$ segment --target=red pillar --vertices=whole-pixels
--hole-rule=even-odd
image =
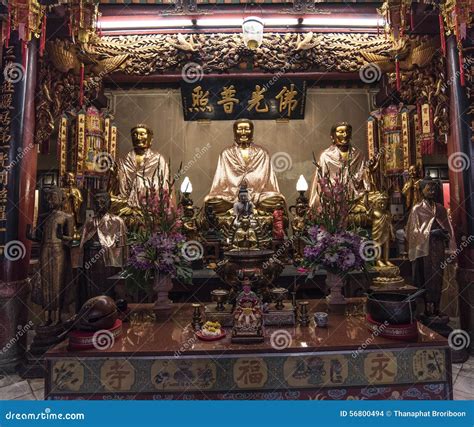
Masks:
[[[470,334],[471,353],[474,349],[474,246],[472,241],[474,237],[474,162],[472,145],[469,139],[469,132],[467,116],[468,105],[465,90],[460,84],[459,61],[457,46],[455,36],[450,36],[447,41],[447,60],[448,76],[447,80],[450,84],[450,131],[447,144],[450,183],[450,200],[451,212],[459,253],[457,260],[459,266],[457,276],[458,285],[461,328]],[[463,242],[469,242],[465,248]]]
[[[35,91],[37,67],[36,44],[33,40],[24,51],[15,31],[10,39],[10,50],[4,49],[9,61],[3,64],[4,67],[12,64],[22,75],[15,74],[13,89],[13,103],[11,111],[10,141],[0,147],[3,153],[8,157],[7,168],[1,167],[8,174],[7,193],[7,211],[6,220],[1,223],[1,243],[2,248],[0,278],[0,370],[5,371],[13,370],[23,357],[26,345],[26,331],[32,328],[28,323],[31,318],[27,303],[29,287],[28,278],[31,245],[25,236],[26,225],[32,223],[33,218],[37,162],[37,149],[34,143],[35,113]],[[25,70],[19,67],[26,63]]]

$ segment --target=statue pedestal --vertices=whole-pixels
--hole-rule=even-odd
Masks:
[[[384,290],[389,287],[401,287],[405,285],[405,281],[400,275],[400,269],[396,266],[386,266],[384,267],[375,267],[375,269],[380,275],[373,279],[373,287],[379,290]]]
[[[272,306],[268,311],[263,314],[263,322],[264,326],[296,326],[296,319],[294,307],[291,303],[284,303],[283,308],[279,310]]]

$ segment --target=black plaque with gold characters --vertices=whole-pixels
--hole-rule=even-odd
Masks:
[[[306,81],[275,76],[273,79],[257,80],[252,79],[244,80],[205,79],[192,83],[183,82],[181,88],[184,117],[185,121],[206,120],[233,120],[241,118],[246,118],[254,120],[297,119],[304,119],[306,90]]]

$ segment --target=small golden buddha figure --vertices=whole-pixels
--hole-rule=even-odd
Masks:
[[[389,255],[390,241],[395,238],[392,225],[392,220],[388,205],[389,199],[388,194],[381,192],[371,193],[372,205],[370,211],[372,222],[372,240],[379,246],[380,250],[379,256],[376,260],[376,267],[382,268],[385,267],[392,267],[395,265],[389,261]]]
[[[254,128],[253,123],[245,118],[235,121],[233,126],[234,138],[234,144],[226,149],[220,154],[217,167],[211,189],[205,200],[206,206],[211,206],[217,216],[223,215],[232,208],[238,198],[239,190],[245,178],[248,187],[249,199],[258,210],[265,211],[271,215],[279,202],[285,206],[285,200],[279,189],[277,178],[273,169],[270,156],[267,150],[253,143]]]
[[[196,213],[196,208],[192,205],[183,206],[183,214],[182,219],[183,227],[183,231],[186,236],[188,240],[198,240],[200,236],[198,222],[198,216]]]
[[[75,224],[77,227],[80,223],[80,211],[83,200],[81,192],[76,184],[76,179],[74,173],[70,172],[66,172],[63,177],[63,182],[64,202],[63,211],[67,213],[72,214],[75,220]]]
[[[415,205],[419,203],[422,199],[421,192],[419,187],[420,185],[421,179],[418,179],[417,168],[414,164],[409,167],[408,173],[409,177],[402,189],[402,192],[405,197],[405,205],[407,210],[409,210]]]
[[[250,229],[251,223],[249,217],[242,217],[240,220],[240,226],[236,231],[232,243],[232,250],[258,250],[258,240],[256,232],[251,228]]]
[[[130,130],[133,148],[123,159],[119,159],[115,172],[111,191],[112,197],[112,210],[120,216],[131,216],[135,214],[140,204],[140,199],[146,195],[146,191],[151,187],[157,188],[160,177],[164,182],[166,188],[169,175],[168,165],[162,155],[152,150],[151,147],[153,139],[153,132],[146,124],[139,124]]]
[[[351,144],[352,130],[352,126],[346,122],[338,122],[331,127],[331,133],[332,145],[321,153],[318,163],[321,168],[321,175],[325,176],[328,171],[330,179],[334,179],[338,175],[344,174],[343,181],[350,181],[352,189],[356,198],[361,196],[368,186],[364,179],[365,173],[365,165],[363,153]],[[319,199],[318,194],[319,190],[318,181],[318,174],[315,172],[312,183],[310,197],[310,206],[317,206]]]

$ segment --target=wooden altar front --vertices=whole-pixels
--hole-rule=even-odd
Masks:
[[[264,343],[247,345],[231,343],[230,332],[221,341],[203,342],[197,339],[191,327],[192,309],[190,304],[176,305],[176,310],[169,320],[162,322],[124,324],[123,335],[105,350],[68,351],[66,342],[50,350],[46,355],[47,370],[45,396],[49,400],[88,399],[102,400],[115,399],[224,399],[228,400],[255,399],[452,399],[451,356],[447,340],[419,323],[419,337],[413,341],[397,341],[377,336],[368,330],[363,315],[358,315],[354,308],[361,308],[363,299],[351,299],[345,314],[330,313],[328,329],[317,328],[312,321],[309,327],[266,327]],[[326,302],[310,301],[310,313],[327,310]]]

